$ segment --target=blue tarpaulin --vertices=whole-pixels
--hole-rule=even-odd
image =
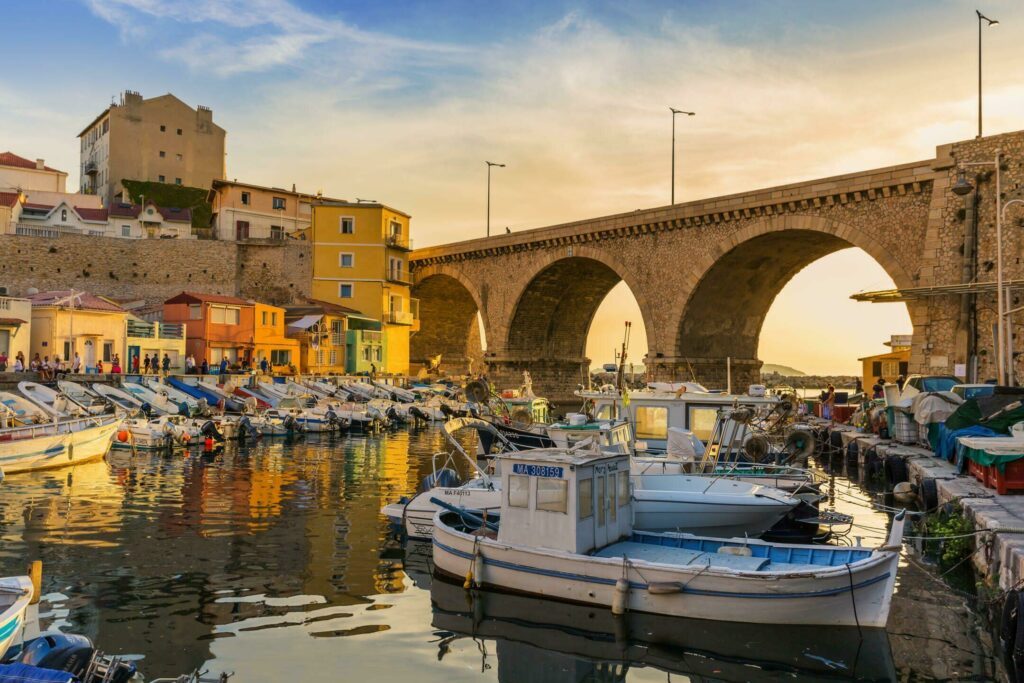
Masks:
[[[0,664],[0,683],[76,683],[80,680],[70,673],[40,668],[24,664]]]
[[[974,425],[955,430],[951,430],[943,423],[939,428],[939,433],[935,450],[935,455],[951,462],[957,461],[958,468],[963,472],[963,467],[957,452],[957,437],[968,436],[984,437],[989,436],[1000,436],[1001,433],[980,425]]]

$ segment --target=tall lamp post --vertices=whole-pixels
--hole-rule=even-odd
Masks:
[[[978,133],[977,137],[982,137],[982,37],[983,21],[987,22],[987,26],[991,26],[998,25],[998,20],[990,19],[979,11],[981,10],[976,10],[978,21]]]
[[[490,209],[491,203],[491,167],[499,167],[504,168],[506,164],[487,161],[486,160],[487,168],[487,236],[490,237],[490,215],[491,213]]]
[[[676,159],[675,128],[676,114],[684,114],[688,116],[694,116],[695,112],[684,111],[669,107],[672,117],[672,156],[671,185],[671,204],[675,205],[675,189],[676,185],[675,181]]]

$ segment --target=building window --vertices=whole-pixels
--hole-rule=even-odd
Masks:
[[[617,488],[618,506],[623,506],[627,504],[630,498],[629,487],[629,471],[619,471],[617,474]]]
[[[131,229],[130,225],[122,225],[121,228],[122,237],[130,237],[131,235]]]
[[[239,324],[240,314],[240,309],[236,307],[218,306],[211,306],[211,322],[216,324],[235,325]]]
[[[272,326],[276,326],[277,322],[277,313],[275,312],[271,312],[271,324]]]
[[[65,361],[71,360],[71,353],[72,355],[71,346],[71,341],[64,341],[63,346],[64,349],[63,353],[63,357]]]
[[[244,240],[249,238],[249,221],[236,221],[236,240]]]
[[[341,234],[354,234],[354,217],[341,217],[340,222],[339,229]]]
[[[177,135],[182,135],[182,129],[178,128],[177,131]]]
[[[282,226],[276,225],[270,225],[270,235],[271,239],[279,241],[284,239],[284,230]]]
[[[353,297],[354,289],[354,285],[350,283],[339,283],[339,298],[349,299]]]
[[[337,353],[336,349],[331,348],[333,349],[330,352],[330,365],[334,366],[337,365]]]
[[[402,233],[402,226],[400,222],[396,221],[390,221],[390,235],[396,237],[400,237]]]
[[[290,350],[272,350],[271,353],[270,363],[275,366],[288,365],[290,362]]]
[[[67,210],[62,208],[61,213],[61,219],[60,217],[61,222],[66,222],[67,220]]]
[[[202,304],[190,304],[188,308],[189,308],[189,320],[202,320]]]
[[[111,362],[113,355],[113,350],[114,342],[109,340],[103,342],[103,362]]]
[[[272,197],[272,208],[275,210],[281,210],[285,209],[286,202],[285,198],[279,197]]]
[[[109,130],[109,119],[105,119],[103,122],[102,127],[102,133],[100,134],[106,134]]]
[[[636,408],[636,427],[635,438],[640,439],[648,438],[655,439],[667,439],[667,426],[668,409],[664,407],[647,407],[641,406]]]
[[[166,154],[165,151],[161,150],[160,152],[159,150],[159,157],[161,158],[165,158]]]
[[[349,268],[354,267],[354,253],[341,253],[339,256],[339,267]]]
[[[567,512],[568,481],[563,479],[537,478],[537,490],[536,509],[563,513]],[[601,483],[605,479],[599,476],[598,501],[601,500]],[[599,516],[603,508],[599,506]]]
[[[509,507],[526,508],[529,506],[529,493],[530,479],[528,476],[514,475],[509,475],[509,482],[508,503]]]
[[[267,325],[268,321],[268,313],[267,311],[263,311],[261,317],[262,325]]]
[[[164,125],[160,125],[160,130],[161,132],[165,132],[166,130],[166,126]]]
[[[179,162],[183,160],[183,155],[179,153],[180,154],[176,154],[176,160],[179,161]]]
[[[244,205],[249,205],[251,196],[249,192],[241,192],[241,203]]]
[[[166,179],[164,175],[159,175],[158,177],[158,181],[162,183],[166,182]]]
[[[180,186],[181,184],[182,186],[182,180],[180,177],[176,177],[175,180],[175,184]]]

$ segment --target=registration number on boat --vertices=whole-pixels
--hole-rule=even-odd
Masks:
[[[549,478],[563,478],[563,468],[559,467],[538,465],[532,465],[519,463],[513,465],[513,472],[516,474]]]

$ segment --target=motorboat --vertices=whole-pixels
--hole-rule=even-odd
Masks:
[[[894,589],[906,512],[895,514],[885,545],[875,548],[785,544],[742,538],[714,538],[674,532],[644,532],[633,529],[633,499],[621,493],[622,474],[629,471],[628,456],[583,450],[543,449],[500,455],[502,484],[500,516],[487,518],[450,505],[434,517],[433,560],[438,572],[474,585],[609,608],[616,614],[635,612],[727,622],[885,628]]]
[[[212,383],[203,381],[199,381],[195,384],[201,391],[214,399],[210,405],[222,408],[226,411],[235,412],[242,412],[245,407],[244,401]]]
[[[60,392],[42,384],[22,380],[18,385],[19,392],[41,408],[55,419],[66,418],[72,416],[83,416],[89,414],[87,410],[70,400]]]
[[[305,409],[295,398],[282,398],[278,403],[277,407],[264,411],[263,415],[272,419],[277,419],[285,422],[289,416],[296,421],[303,431],[316,433],[340,431],[350,425],[341,415],[328,407],[320,412]]]
[[[82,407],[90,414],[102,414],[110,411],[110,404],[85,386],[76,382],[68,380],[57,380],[57,386],[60,392],[71,401]]]
[[[37,404],[20,395],[9,392],[0,391],[0,429],[8,427],[37,425],[52,422],[54,416]]]
[[[413,392],[407,389],[397,386],[374,381],[372,384],[380,390],[388,393],[388,398],[394,402],[403,403],[414,403],[417,399],[417,395]]]
[[[256,391],[252,386],[242,386],[234,388],[234,394],[240,397],[244,400],[250,399],[256,402],[258,409],[275,408],[280,399],[279,397],[269,395]]]
[[[14,643],[20,640],[26,627],[27,613],[34,594],[33,582],[30,576],[0,577],[0,660]]]
[[[149,404],[140,398],[119,388],[109,385],[98,383],[94,383],[92,386],[93,391],[119,408],[129,413],[137,412],[142,413],[148,408],[151,413],[158,414],[162,414],[165,412],[158,408]]]
[[[0,468],[7,475],[21,472],[79,464],[103,457],[109,449],[112,437],[118,428],[121,418],[113,414],[64,419],[37,424],[0,429]]]
[[[122,421],[116,434],[113,447],[146,450],[168,450],[178,447],[201,444],[200,430],[184,422],[185,418],[178,416],[164,416],[148,419],[143,416],[127,418]]]
[[[161,413],[169,415],[188,415],[189,410],[187,405],[173,400],[166,395],[157,393],[143,383],[124,380],[121,385],[122,390],[147,404]]]
[[[149,377],[143,379],[144,384],[157,394],[165,397],[169,400],[180,405],[183,404],[187,407],[189,415],[202,415],[209,412],[209,408],[205,399],[199,399],[155,377]]]

